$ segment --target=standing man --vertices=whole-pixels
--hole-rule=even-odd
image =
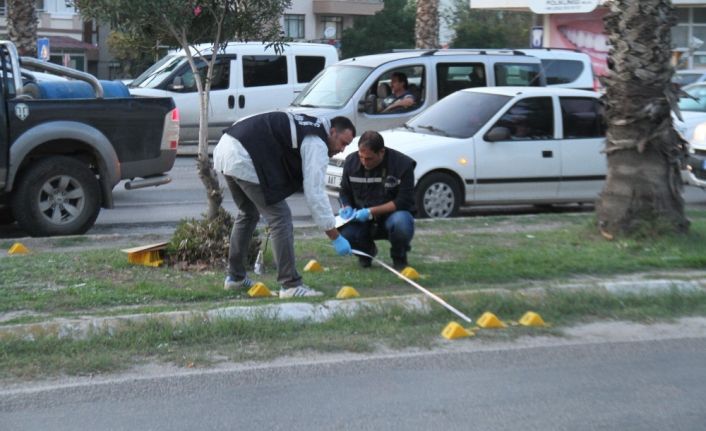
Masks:
[[[375,257],[377,253],[374,239],[388,239],[391,245],[390,253],[395,269],[400,270],[407,266],[407,253],[411,248],[410,244],[414,234],[414,221],[413,214],[415,210],[414,185],[414,170],[416,163],[413,159],[396,150],[384,147],[383,137],[376,131],[366,131],[361,137],[358,144],[358,152],[348,155],[344,163],[340,193],[341,208],[338,213],[345,219],[354,218],[340,229],[341,235],[348,239],[354,248]],[[371,267],[371,259],[363,256],[358,256],[359,263],[363,268]]]
[[[327,235],[337,253],[343,256],[351,253],[351,244],[335,229],[335,220],[325,188],[325,174],[329,158],[343,150],[355,136],[355,127],[347,117],[336,117],[330,120],[283,112],[269,112],[248,117],[237,122],[227,129],[213,152],[215,170],[223,173],[239,212],[235,219],[230,240],[228,274],[224,283],[225,290],[246,289],[255,284],[247,275],[246,266],[249,245],[261,213],[271,228],[273,255],[277,267],[280,298],[323,295],[304,285],[295,265],[293,227],[291,212],[285,198],[303,188],[307,204],[315,222]]]

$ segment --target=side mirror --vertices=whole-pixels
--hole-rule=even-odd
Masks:
[[[485,140],[490,142],[503,141],[510,140],[511,135],[510,131],[507,127],[503,127],[497,126],[499,127],[494,127],[488,131],[484,137]]]
[[[168,87],[170,90],[179,91],[183,90],[184,88],[183,82],[181,76],[176,76],[173,81]]]
[[[374,114],[376,107],[377,96],[373,94],[367,95],[365,99],[361,99],[358,103],[358,112],[363,112],[369,114]]]

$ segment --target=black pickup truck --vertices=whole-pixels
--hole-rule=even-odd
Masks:
[[[179,116],[172,98],[143,98],[131,97],[126,87],[118,82],[101,82],[89,74],[27,57],[18,58],[15,46],[9,41],[0,41],[0,224],[16,220],[22,229],[34,236],[68,235],[85,233],[94,223],[101,208],[113,208],[112,190],[122,180],[130,180],[124,185],[129,189],[165,184],[171,180],[166,174],[173,166],[178,145]],[[65,76],[48,80],[37,79],[47,71]]]

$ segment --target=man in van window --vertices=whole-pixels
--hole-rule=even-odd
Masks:
[[[408,88],[409,86],[406,74],[399,72],[392,72],[390,84],[393,93],[383,101],[383,113],[399,112],[411,108],[416,102],[415,96]]]
[[[223,174],[239,211],[235,219],[231,235],[228,262],[228,273],[224,283],[225,290],[249,289],[255,282],[247,276],[246,265],[250,241],[262,213],[270,228],[274,258],[277,268],[280,298],[323,295],[321,293],[304,285],[295,265],[293,228],[291,212],[285,198],[303,188],[306,201],[314,221],[327,235],[337,253],[342,256],[351,254],[351,246],[335,227],[335,219],[325,188],[325,176],[329,158],[343,150],[355,136],[355,127],[347,117],[336,117],[331,120],[283,112],[268,112],[244,118],[227,129],[213,152],[214,168]]]
[[[386,239],[390,241],[390,253],[395,269],[401,270],[408,265],[407,256],[414,233],[414,220],[413,215],[415,211],[414,176],[415,161],[402,153],[390,148],[385,148],[382,135],[375,131],[366,131],[361,137],[358,144],[358,152],[349,155],[344,162],[341,185],[339,194],[342,207],[339,211],[340,217],[352,220],[340,228],[341,234],[350,241],[352,247],[372,256],[378,254],[374,239]],[[371,266],[371,259],[363,256],[358,256],[360,266],[366,268]]]

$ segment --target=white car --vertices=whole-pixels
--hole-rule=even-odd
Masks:
[[[381,132],[386,146],[402,151],[418,162],[415,170],[417,217],[447,217],[455,215],[460,206],[498,204],[540,204],[594,202],[602,188],[606,173],[606,159],[603,153],[605,134],[602,105],[597,92],[547,87],[484,87],[459,91],[445,98],[409,121],[402,127]],[[356,140],[343,153],[331,158],[327,173],[328,190],[335,193],[340,186],[343,162],[346,156],[357,151]]]

